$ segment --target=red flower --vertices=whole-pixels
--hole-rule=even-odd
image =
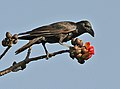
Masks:
[[[72,59],[76,58],[80,64],[84,64],[85,62],[85,60],[87,60],[92,57],[93,54],[94,56],[94,46],[91,46],[90,42],[86,42],[83,46],[83,41],[77,38],[73,39],[72,39],[71,43],[73,43],[71,44],[75,46],[73,47],[71,47],[70,50],[70,56]]]
[[[94,46],[92,46],[91,47],[90,42],[86,42],[84,46],[85,46],[88,51],[88,56],[84,59],[87,60],[92,57],[93,54],[94,56]]]

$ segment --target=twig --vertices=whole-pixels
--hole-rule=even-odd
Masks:
[[[33,48],[29,47],[25,60],[29,59],[31,51],[31,49]]]
[[[19,67],[25,66],[27,64],[33,61],[36,61],[47,57],[47,55],[44,55],[32,58],[29,58],[31,49],[30,50],[29,48],[28,53],[25,59],[24,60],[19,62],[14,65],[10,66],[10,67],[5,69],[5,70],[0,71],[0,76],[2,76],[13,71]],[[49,58],[57,55],[60,54],[69,52],[69,50],[63,50],[59,51],[49,54]],[[23,70],[22,68],[21,70]]]
[[[7,52],[11,47],[12,46],[8,46],[5,50],[0,56],[0,61],[2,58]]]

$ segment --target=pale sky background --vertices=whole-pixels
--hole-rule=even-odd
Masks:
[[[119,36],[120,30],[120,0],[0,0],[0,41],[4,38],[7,31],[11,32],[12,34],[26,31],[31,30],[34,28],[55,22],[62,21],[78,21],[86,19],[92,23],[95,33],[95,38],[92,38],[89,34],[85,34],[79,37],[85,42],[89,40],[93,46],[94,44],[95,50],[95,55],[83,65],[79,64],[76,60],[73,60],[66,54],[59,55],[53,58],[50,58],[47,62],[45,59],[28,64],[26,69],[22,71],[15,73],[10,73],[1,77],[0,78],[0,89],[120,89],[120,56],[119,58],[120,53],[119,49],[120,41],[120,34]],[[24,52],[18,55],[15,55],[15,50],[25,44],[28,41],[19,41],[18,45],[14,45],[4,58],[0,62],[0,71],[8,67],[15,61],[19,62],[19,61],[23,60],[25,56],[27,51]],[[33,47],[31,58],[32,57],[44,54],[44,51],[42,45],[37,45]],[[49,52],[52,52],[63,49],[68,49],[58,44],[47,44],[47,49],[48,48]],[[0,45],[0,54],[5,49]],[[70,44],[70,42],[67,43]]]

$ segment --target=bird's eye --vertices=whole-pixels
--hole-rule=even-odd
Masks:
[[[91,28],[91,25],[89,24],[85,24],[85,27],[90,28]]]
[[[91,27],[91,25],[87,23],[83,23],[83,27],[86,29],[90,29]]]
[[[89,25],[85,25],[85,27],[90,28],[90,26]]]

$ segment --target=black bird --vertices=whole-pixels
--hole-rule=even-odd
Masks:
[[[16,54],[20,53],[33,45],[36,44],[42,43],[43,46],[47,55],[47,57],[48,55],[49,57],[48,52],[46,48],[45,43],[58,43],[65,46],[70,47],[69,45],[62,43],[65,42],[66,42],[84,33],[88,33],[94,37],[94,32],[91,25],[89,21],[85,20],[82,21],[74,23],[76,22],[74,22],[66,21],[58,22],[48,25],[37,28],[32,30],[33,31],[28,31],[23,33],[19,33],[18,35],[18,39],[23,40],[29,40],[29,42],[15,52]]]

